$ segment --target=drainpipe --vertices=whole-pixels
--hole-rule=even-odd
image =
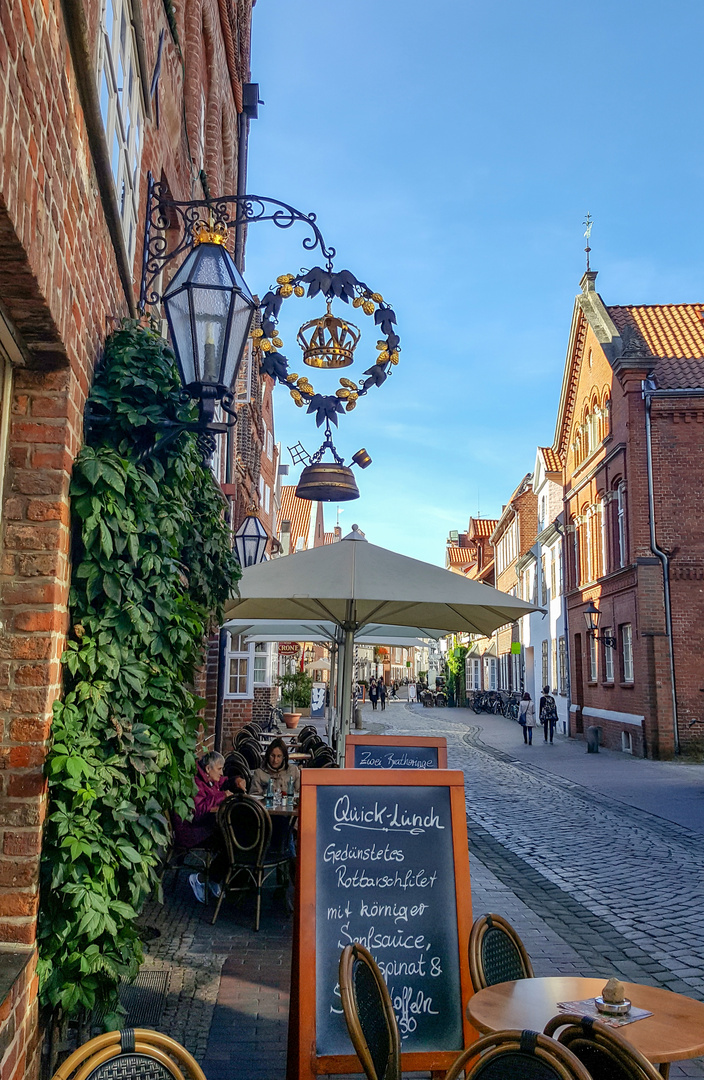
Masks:
[[[237,176],[237,195],[241,197],[246,194],[247,184],[247,159],[249,124],[250,120],[258,118],[258,105],[264,103],[259,100],[259,83],[245,83],[242,88],[243,102],[243,109],[239,116],[238,147]],[[244,208],[238,204],[237,209],[237,221],[235,229],[235,264],[241,273],[244,269],[245,216],[243,216]]]
[[[567,688],[567,717],[568,737],[570,737],[571,719],[571,684],[570,641],[566,595],[566,587],[567,532],[563,523],[555,520],[554,525],[562,539],[561,546],[561,572],[562,576],[561,587],[561,602],[565,644],[565,655]],[[558,677],[559,675],[559,639],[558,641]]]
[[[674,742],[675,754],[681,753],[678,723],[671,603],[669,567],[670,555],[657,545],[655,522],[652,445],[651,406],[653,396],[674,397],[684,397],[701,396],[704,392],[701,388],[657,391],[651,378],[643,380],[642,389],[645,405],[645,417],[649,518],[650,544],[651,551],[661,562],[663,570],[663,586],[666,632],[668,638],[673,712]]]

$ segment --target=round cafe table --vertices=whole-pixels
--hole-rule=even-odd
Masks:
[[[694,1058],[704,1054],[704,1003],[667,990],[640,984],[624,983],[626,996],[635,1007],[650,1011],[653,1015],[614,1029],[667,1076],[669,1062]],[[483,1034],[505,1029],[526,1029],[542,1032],[548,1021],[560,1012],[557,1003],[594,998],[600,994],[607,980],[570,977],[548,977],[527,979],[499,984],[483,989],[470,998],[466,1010],[467,1018]]]

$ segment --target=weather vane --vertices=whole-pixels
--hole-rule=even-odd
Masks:
[[[587,212],[586,217],[583,223],[585,227],[584,237],[585,237],[588,245],[584,248],[587,257],[586,262],[586,268],[588,273],[590,270],[590,256],[591,248],[589,244],[593,223],[593,221],[589,212]]]

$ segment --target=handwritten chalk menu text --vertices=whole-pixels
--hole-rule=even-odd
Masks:
[[[316,1051],[319,1056],[349,1054],[351,1049],[341,1005],[338,974],[340,952],[350,942],[359,942],[370,950],[385,977],[398,1021],[402,1053],[457,1050],[463,1047],[462,1003],[450,792],[447,786],[340,786],[317,787],[316,862]]]
[[[354,748],[354,765],[358,768],[389,769],[438,769],[438,750],[437,746],[425,747],[387,747],[356,744]]]

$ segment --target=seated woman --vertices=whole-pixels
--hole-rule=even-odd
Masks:
[[[273,789],[285,795],[288,790],[289,778],[293,779],[294,792],[300,792],[300,773],[298,768],[294,763],[289,764],[288,751],[283,739],[275,738],[269,745],[266,750],[262,767],[255,770],[250,787],[250,795],[265,795],[268,788],[269,780],[273,780]]]
[[[173,818],[175,840],[178,847],[193,848],[212,848],[217,854],[210,867],[210,875],[218,876],[219,857],[224,851],[221,836],[217,826],[216,812],[221,803],[233,794],[225,788],[228,779],[223,775],[224,757],[213,750],[204,755],[197,764],[195,782],[197,787],[193,817],[186,823],[174,813]],[[205,903],[205,884],[195,872],[187,878],[199,903]],[[220,895],[221,885],[211,879],[208,886],[215,897]]]

